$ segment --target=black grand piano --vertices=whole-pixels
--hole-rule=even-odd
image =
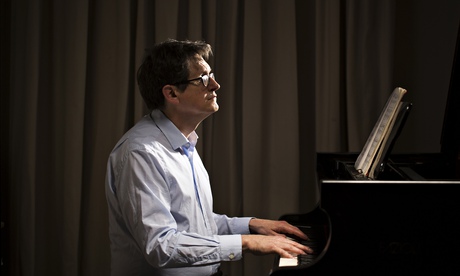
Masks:
[[[353,166],[359,154],[343,154],[317,153],[317,171],[321,194],[320,204],[311,212],[304,214],[288,214],[280,218],[300,227],[310,237],[310,241],[299,241],[312,247],[315,253],[311,255],[300,256],[295,260],[275,257],[270,276],[289,275],[460,275],[460,70],[460,28],[459,31],[442,132],[441,153],[423,154],[391,154],[391,146],[382,162],[378,177],[370,180],[362,177],[357,177]],[[397,132],[393,138],[397,138]]]

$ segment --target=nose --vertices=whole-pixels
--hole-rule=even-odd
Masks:
[[[209,78],[209,82],[208,87],[211,91],[216,91],[220,89],[220,85],[215,79],[211,78]]]

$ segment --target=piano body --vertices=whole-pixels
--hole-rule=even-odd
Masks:
[[[282,216],[281,219],[303,227],[312,224],[316,230],[315,237],[321,237],[316,253],[310,262],[284,266],[283,259],[275,257],[270,276],[289,275],[460,275],[460,74],[460,28],[447,102],[441,140],[441,152],[426,154],[389,154],[376,180],[363,179],[356,176],[352,168],[359,154],[342,153],[317,153],[317,173],[321,194],[320,203],[314,211],[306,214],[291,214]]]
[[[326,239],[321,244],[313,262],[295,266],[279,267],[280,257],[275,258],[271,275],[334,275],[338,274],[377,275],[458,275],[460,268],[460,178],[432,178],[433,172],[429,167],[434,166],[438,174],[437,167],[452,168],[440,155],[433,154],[407,155],[392,155],[391,170],[382,174],[382,180],[355,180],[344,166],[356,160],[357,154],[336,154],[325,153],[317,155],[319,182],[321,186],[321,203],[315,210],[307,214],[285,215],[279,218],[300,226],[313,225],[318,232],[314,237],[321,236]],[[409,178],[406,174],[408,165],[414,172],[410,175],[415,176],[417,166],[426,173],[417,174],[417,179]],[[444,172],[450,175],[454,172],[448,170]],[[423,176],[430,177],[421,180]]]

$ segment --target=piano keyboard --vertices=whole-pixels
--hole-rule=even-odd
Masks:
[[[304,275],[304,269],[309,269],[321,260],[327,251],[330,241],[331,236],[329,215],[322,208],[318,207],[311,212],[304,214],[299,214],[285,215],[280,218],[296,226],[308,236],[309,240],[301,240],[296,237],[288,237],[298,242],[311,248],[313,252],[310,254],[298,255],[291,258],[281,258],[279,255],[275,256],[273,266],[270,272],[270,276]]]
[[[279,265],[277,266],[282,267],[301,266],[310,265],[316,259],[317,255],[311,254],[307,254],[309,255],[299,255],[295,256],[292,258],[280,258]]]
[[[301,255],[293,256],[293,258],[280,258],[278,266],[281,267],[286,267],[303,265],[309,265],[314,262],[317,257],[324,247],[325,243],[325,240],[322,234],[317,232],[319,231],[318,227],[310,226],[296,226],[300,229],[310,238],[307,240],[300,240],[296,238],[292,239],[312,249],[313,253]]]

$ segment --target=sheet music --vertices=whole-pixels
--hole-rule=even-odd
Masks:
[[[402,108],[402,104],[401,101],[398,105],[396,114],[390,120],[387,135],[384,135],[383,141],[382,142],[379,146],[377,153],[372,163],[373,163],[368,174],[369,174],[369,178],[374,179],[375,177],[375,173],[378,168],[379,165],[380,167],[380,163],[379,160],[381,160],[384,146],[385,147],[389,137],[388,133],[389,134],[394,126],[398,112]]]
[[[355,169],[367,176],[369,175],[369,172],[378,150],[385,138],[387,134],[389,129],[391,129],[391,124],[392,120],[396,114],[400,103],[402,98],[407,91],[400,87],[395,88],[387,102],[383,111],[380,116],[369,137],[363,149],[357,159],[355,163]]]

